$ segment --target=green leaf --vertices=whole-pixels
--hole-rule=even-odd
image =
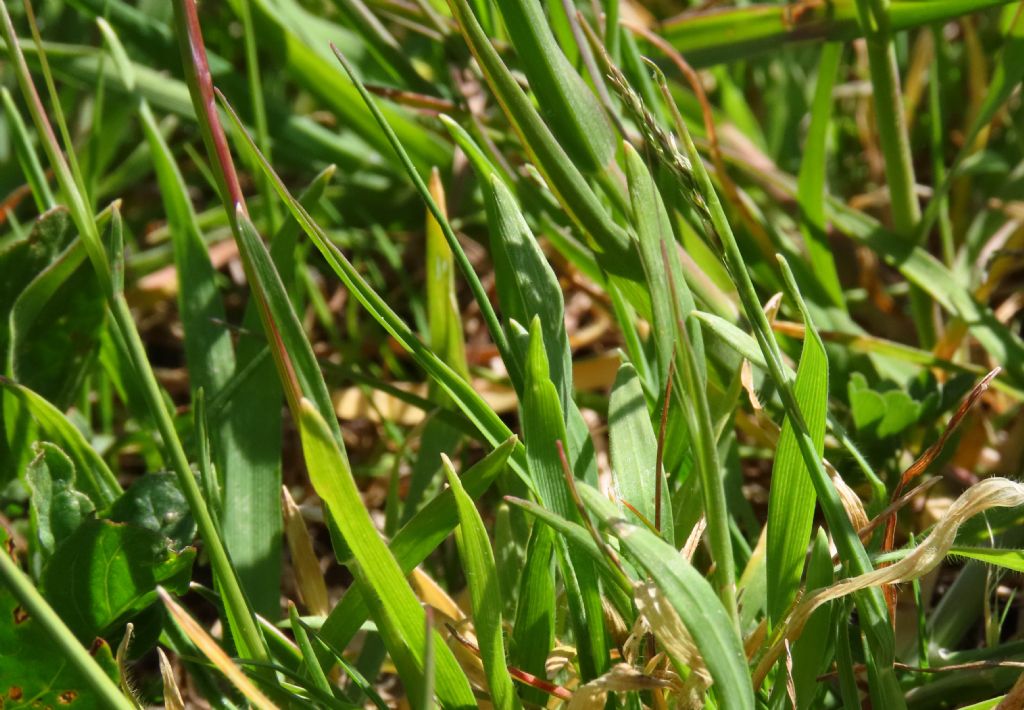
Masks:
[[[546,179],[560,202],[582,231],[595,241],[592,245],[601,266],[609,272],[637,284],[644,280],[641,265],[625,231],[613,221],[570,158],[547,127],[494,48],[475,17],[466,0],[448,0],[451,10],[493,93],[520,137],[524,148]],[[631,301],[646,315],[650,307],[633,288],[630,292]]]
[[[720,707],[741,710],[754,708],[754,698],[742,643],[727,612],[709,583],[671,546],[647,530],[618,520],[610,522],[611,530],[631,554],[648,572],[687,628],[715,682],[714,687],[720,700]]]
[[[522,402],[522,424],[531,478],[543,506],[571,522],[581,522],[581,517],[566,483],[557,447],[560,442],[565,447],[566,430],[557,390],[550,379],[540,320],[535,317],[531,324],[526,365],[525,390]],[[587,681],[603,673],[608,663],[607,641],[597,577],[593,562],[579,546],[560,539],[559,560],[580,656],[581,673]]]
[[[656,472],[658,445],[639,378],[632,365],[624,364],[619,369],[612,391],[609,407],[609,438],[613,478],[618,498],[630,504],[649,524],[660,519],[661,529],[667,540],[672,541],[673,527],[671,503],[665,479]],[[660,479],[662,487],[661,515],[656,514],[656,489]],[[623,517],[637,524],[642,523],[622,505]]]
[[[60,543],[77,529],[79,525],[95,511],[95,507],[90,499],[75,488],[75,471],[73,463],[56,445],[42,442],[34,446],[36,455],[26,471],[25,478],[31,493],[30,500],[33,525],[38,543],[45,559],[49,557]]]
[[[134,525],[160,534],[172,543],[172,549],[179,550],[192,544],[196,531],[196,525],[183,494],[174,475],[168,472],[153,472],[139,478],[112,505],[105,515],[112,521]]]
[[[61,647],[54,641],[45,626],[27,612],[7,586],[0,584],[0,666],[4,680],[2,694],[5,710],[27,710],[41,707],[64,708],[71,710],[103,710],[109,707],[104,696],[98,694],[79,670],[63,656]],[[109,679],[116,693],[118,670],[110,646],[100,639],[88,652],[99,671]],[[126,699],[121,707],[131,707]]]
[[[767,542],[768,614],[773,623],[779,623],[795,596],[800,583],[814,515],[816,496],[809,469],[798,447],[792,424],[787,416],[783,423],[773,467],[769,503]],[[828,393],[828,361],[824,347],[785,262],[780,259],[789,295],[799,308],[804,321],[806,334],[794,385],[796,398],[819,457],[823,455]]]
[[[554,550],[554,529],[547,525],[534,523],[527,550],[526,563],[519,580],[518,601],[510,642],[509,656],[511,665],[540,677],[545,677],[545,664],[554,643],[555,631],[556,590],[552,558]],[[547,697],[537,689],[523,689],[523,699],[536,704],[543,704]]]
[[[1024,574],[1024,551],[1016,549],[1007,549],[979,547],[953,546],[948,554],[954,556],[960,556]]]
[[[445,490],[439,494],[398,531],[388,547],[404,573],[409,573],[448,537],[459,521],[452,490]],[[332,646],[342,649],[346,646],[366,619],[368,611],[362,587],[353,586],[330,613],[320,630],[321,637]],[[465,472],[461,480],[468,495],[475,498],[480,496],[505,469],[509,457],[517,442],[512,437]]]
[[[827,154],[826,145],[834,100],[832,94],[843,53],[843,45],[838,43],[826,43],[821,52],[808,132],[803,148],[798,179],[799,201],[801,212],[800,228],[807,250],[809,259],[819,284],[835,306],[845,309],[845,301],[826,231],[824,198],[826,191],[826,170]]]
[[[792,673],[797,695],[798,710],[806,710],[816,705],[822,685],[817,679],[831,666],[834,653],[833,639],[835,638],[833,605],[829,604],[815,610],[792,649],[793,669]],[[832,556],[827,533],[820,527],[812,545],[807,571],[805,588],[807,593],[831,585],[834,578]]]
[[[0,379],[0,386],[15,397],[19,405],[24,407],[36,421],[47,438],[57,444],[71,460],[79,477],[79,486],[98,507],[112,502],[121,491],[117,479],[97,452],[92,448],[79,429],[59,410],[46,400],[30,390],[5,379]]]
[[[508,672],[502,630],[502,597],[493,553],[486,530],[473,501],[463,487],[449,460],[444,456],[444,467],[455,499],[459,520],[455,535],[471,598],[473,624],[491,695],[492,705],[503,710],[521,707]]]
[[[366,597],[367,604],[410,697],[419,698],[424,684],[425,614],[396,560],[376,530],[362,501],[347,461],[330,429],[313,404],[304,398],[300,403],[299,420],[304,454],[311,481],[355,557],[355,563],[348,567],[361,584],[377,593]],[[445,643],[435,643],[436,663],[436,692],[439,701],[444,708],[473,707],[475,702],[469,683]]]
[[[512,42],[546,122],[571,159],[587,172],[606,168],[615,152],[615,139],[611,124],[597,98],[562,52],[552,32],[543,8],[538,0],[498,0],[497,4],[500,10]]]
[[[46,599],[80,641],[87,644],[97,637],[111,632],[115,624],[155,602],[157,584],[183,594],[188,587],[195,550],[190,548],[181,553],[171,551],[163,535],[143,528],[104,520],[90,520],[83,523],[57,548],[44,569],[40,586]]]

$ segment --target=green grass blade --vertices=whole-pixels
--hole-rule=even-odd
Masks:
[[[345,69],[361,97],[384,133],[390,146],[396,154],[442,232],[469,286],[480,309],[489,332],[504,361],[511,362],[511,355],[505,335],[480,280],[450,225],[444,212],[434,199],[419,172],[415,169],[403,143],[366,89],[351,65],[337,47],[333,47],[335,55]]]
[[[322,227],[316,223],[305,209],[290,193],[264,158],[260,156],[260,167],[269,175],[275,188],[305,232],[309,236],[332,269],[373,318],[409,352],[420,366],[441,386],[470,421],[492,446],[498,446],[513,434],[496,414],[470,385],[419,340],[379,294],[374,291],[340,250],[330,241]],[[524,455],[520,447],[513,455],[512,464],[517,473],[526,480]],[[250,150],[256,151],[254,144],[244,131],[239,131]],[[237,126],[241,126],[235,114],[228,111]]]
[[[365,588],[375,590],[376,594],[365,597],[410,698],[420,698],[424,681],[425,613],[404,576],[401,568],[375,528],[363,503],[347,461],[334,436],[315,405],[304,399],[300,402],[299,419],[304,453],[311,481],[355,557],[350,569]],[[468,682],[445,643],[435,643],[436,661],[436,693],[444,708],[472,707],[476,704]]]
[[[511,665],[540,677],[545,677],[545,664],[555,640],[555,623],[556,595],[552,556],[554,551],[554,533],[551,527],[541,524],[534,524],[527,549],[526,564],[519,579],[518,602],[510,641],[509,656]],[[524,700],[537,704],[547,701],[545,695],[538,690],[528,689],[522,692]]]
[[[845,301],[831,249],[827,239],[824,200],[826,189],[827,137],[832,114],[833,99],[832,94],[843,53],[843,45],[836,43],[828,43],[823,46],[817,68],[818,73],[811,112],[810,124],[803,149],[798,179],[799,201],[801,212],[800,227],[810,262],[821,285],[835,306],[845,308]]]
[[[524,148],[543,175],[567,212],[596,243],[594,247],[599,263],[610,272],[635,282],[641,282],[643,277],[639,260],[624,230],[613,222],[596,196],[548,128],[493,47],[475,17],[466,0],[450,0],[450,6],[470,49],[480,65],[489,85],[521,139]]]
[[[425,506],[397,532],[389,546],[403,573],[409,573],[448,537],[459,521],[453,493],[447,489]],[[320,631],[322,638],[336,648],[344,648],[359,629],[368,612],[363,589],[354,586],[331,611]],[[504,470],[517,442],[513,437],[489,453],[486,457],[466,471],[461,480],[464,490],[473,498],[479,497]]]
[[[507,710],[521,707],[508,671],[502,629],[502,598],[494,556],[485,527],[472,499],[465,490],[447,457],[443,457],[445,470],[458,510],[459,522],[455,535],[470,594],[474,629],[491,695],[491,701],[496,708]]]
[[[799,587],[812,526],[816,498],[810,472],[799,450],[792,424],[788,417],[783,423],[773,467],[769,503],[767,542],[768,612],[773,625],[780,622],[793,600]],[[793,388],[818,456],[823,454],[828,395],[828,362],[823,343],[818,335],[786,262],[779,257],[789,297],[795,301],[804,320],[806,334]]]
[[[814,706],[821,684],[817,678],[830,667],[834,650],[834,622],[832,605],[826,605],[814,612],[792,649],[794,686],[797,694],[798,710],[806,710]],[[812,545],[807,568],[806,588],[807,592],[832,585],[834,577],[831,552],[827,535],[823,529],[819,528]]]
[[[331,686],[317,657],[311,643],[305,627],[299,616],[297,608],[293,603],[289,603],[288,610],[292,630],[302,655],[302,659],[308,676],[316,688],[327,694],[332,695]]]
[[[546,122],[571,159],[588,173],[606,168],[614,155],[615,141],[611,124],[595,95],[563,54],[548,24],[544,10],[538,0],[498,0],[498,5],[511,39]]]
[[[557,391],[549,375],[548,357],[545,351],[540,320],[535,317],[530,328],[524,395],[522,401],[522,424],[530,474],[542,504],[553,512],[572,522],[581,522],[580,514],[567,487],[557,447],[558,443],[566,444],[566,429]],[[561,549],[559,558],[563,579],[568,589],[567,593],[583,677],[588,680],[603,673],[608,663],[607,641],[596,572],[592,561],[576,545],[560,540]],[[581,596],[574,597],[574,585]]]
[[[7,87],[0,87],[5,117],[12,135],[15,152],[23,173],[31,189],[39,212],[43,213],[56,205],[55,199],[31,141],[26,127]]]
[[[857,16],[856,0],[834,0],[827,5],[804,5],[793,7],[771,3],[758,3],[732,8],[715,8],[707,12],[685,13],[666,21],[662,27],[662,34],[696,67],[726,62],[734,62],[778,49],[780,45],[811,40],[848,41],[863,36]],[[962,15],[1009,3],[1013,0],[941,0],[930,2],[915,0],[892,0],[886,4],[887,23],[894,32],[934,23],[944,23]]]
[[[660,521],[660,530],[668,542],[673,542],[673,526],[671,503],[666,482],[656,471],[658,444],[639,378],[634,367],[624,363],[619,369],[612,389],[609,407],[609,439],[613,479],[618,498],[628,503],[649,522]],[[638,525],[641,521],[623,506],[623,516]],[[663,489],[661,497],[655,492],[659,482]],[[657,513],[656,502],[661,499],[661,512]]]
[[[610,522],[611,530],[624,546],[652,577],[665,597],[682,620],[697,646],[714,680],[721,707],[741,710],[755,707],[749,673],[741,640],[727,611],[708,582],[672,547],[645,528],[634,526],[620,520]]]

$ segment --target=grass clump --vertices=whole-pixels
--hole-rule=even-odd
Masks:
[[[540,3],[536,0],[234,0],[197,6],[194,0],[54,0],[3,4],[0,139],[0,353],[1,648],[0,703],[254,707],[836,707],[1022,707],[1018,587],[1022,545],[1021,428],[1024,370],[1018,290],[1024,162],[1024,4],[995,0],[859,1],[724,6]]]

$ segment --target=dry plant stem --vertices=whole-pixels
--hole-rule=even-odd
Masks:
[[[922,474],[931,464],[943,449],[949,437],[959,425],[964,417],[973,407],[988,388],[993,379],[998,375],[1001,369],[997,367],[991,371],[978,383],[961,403],[947,424],[938,440],[922,453],[914,463],[904,471],[899,482],[893,492],[892,499],[894,503],[900,498],[907,484]],[[894,542],[896,523],[896,514],[894,510],[886,520],[886,532],[882,552],[891,552]]]

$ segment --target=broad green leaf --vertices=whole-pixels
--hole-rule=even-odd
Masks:
[[[448,537],[458,521],[454,497],[449,489],[439,494],[397,532],[388,547],[404,573],[409,573]],[[368,611],[362,587],[351,587],[330,613],[320,630],[321,637],[332,646],[344,649],[366,619]],[[467,494],[474,498],[478,498],[505,469],[508,459],[516,444],[514,437],[498,447],[464,473],[462,483]]]
[[[121,490],[116,478],[104,461],[92,447],[78,428],[59,410],[35,392],[7,380],[0,380],[0,386],[17,400],[17,405],[25,408],[40,427],[46,438],[60,446],[63,451],[72,461],[76,470],[80,487],[96,505],[109,504],[120,494]]]
[[[410,697],[419,698],[424,685],[425,613],[404,575],[400,566],[374,527],[368,512],[364,506],[347,461],[332,431],[311,402],[303,398],[300,403],[299,420],[304,454],[311,481],[353,554],[356,561],[348,567],[359,582],[377,593],[364,598],[367,604]],[[436,692],[439,701],[444,708],[474,707],[475,701],[468,682],[446,644],[434,643],[436,651]]]
[[[93,519],[83,523],[59,545],[44,569],[40,587],[46,599],[80,641],[87,644],[97,637],[113,631],[115,624],[155,602],[157,584],[184,594],[188,587],[195,550],[191,548],[179,553],[170,550],[163,534],[131,525]]]
[[[154,472],[138,478],[113,504],[105,514],[111,521],[129,524],[161,534],[171,542],[172,549],[179,550],[193,543],[196,532],[196,525],[175,477],[170,472]]]
[[[795,596],[800,583],[814,515],[816,496],[810,473],[798,446],[792,424],[788,417],[784,420],[773,466],[769,502],[767,545],[768,613],[772,623],[779,623]],[[828,362],[824,347],[789,271],[784,265],[783,272],[787,280],[788,295],[795,300],[804,320],[806,334],[794,385],[795,395],[819,456],[823,454],[827,412],[828,386]]]
[[[720,701],[720,707],[741,710],[754,708],[754,698],[742,643],[727,612],[709,583],[671,546],[644,528],[634,526],[620,520],[610,522],[611,530],[635,559],[651,576],[661,592],[679,616],[688,630],[713,678],[715,691]]]
[[[497,4],[541,112],[555,136],[574,162],[588,172],[605,169],[615,152],[615,139],[611,124],[596,96],[569,62],[555,40],[540,0],[498,0]]]
[[[445,456],[444,466],[456,504],[459,520],[455,533],[458,548],[471,598],[473,626],[494,706],[504,710],[521,707],[508,672],[502,626],[502,597],[493,553],[486,529],[472,499],[463,487],[449,460]]]
[[[36,454],[25,473],[25,479],[31,493],[30,497],[32,520],[36,538],[44,558],[48,558],[62,541],[68,537],[96,510],[90,499],[75,488],[75,470],[72,461],[55,445],[43,441],[34,447]]]
[[[71,710],[104,710],[109,707],[103,696],[98,695],[78,669],[63,656],[62,650],[43,625],[26,610],[6,585],[0,585],[0,666],[4,683],[2,694],[5,710],[18,710],[43,707],[64,708]],[[111,682],[111,687],[115,689],[119,671],[107,641],[99,640],[89,653],[96,666]],[[121,707],[132,707],[126,699]]]
[[[657,470],[657,442],[639,379],[634,368],[627,363],[620,367],[612,390],[609,408],[609,438],[613,478],[618,498],[629,503],[650,524],[660,519],[661,530],[670,543],[673,538],[673,528],[671,502],[667,485],[663,476],[659,476]],[[661,515],[656,514],[656,489],[660,479],[662,487]],[[640,525],[635,515],[623,506],[623,516]]]

